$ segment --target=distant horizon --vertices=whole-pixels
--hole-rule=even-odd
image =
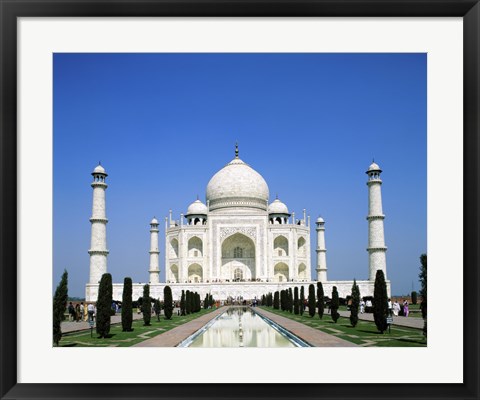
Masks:
[[[210,178],[234,157],[235,142],[239,142],[240,158],[263,176],[270,188],[270,203],[277,195],[300,219],[305,207],[311,218],[311,259],[312,279],[316,277],[316,243],[315,220],[320,215],[325,218],[328,280],[368,280],[367,177],[365,173],[373,157],[382,169],[382,189],[387,251],[387,277],[392,283],[392,296],[409,295],[412,290],[419,291],[418,277],[421,254],[426,252],[426,54],[54,54],[54,245],[53,290],[57,285],[64,268],[69,272],[69,295],[84,299],[89,273],[90,218],[92,201],[91,173],[100,160],[108,174],[106,194],[108,267],[115,283],[123,283],[123,277],[130,276],[134,282],[148,283],[149,222],[155,215],[161,225],[159,235],[161,282],[165,282],[164,218],[171,208],[176,220],[198,196],[204,202],[205,188]]]

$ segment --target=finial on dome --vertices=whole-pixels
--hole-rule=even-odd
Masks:
[[[235,147],[235,158],[239,159],[238,158],[239,154],[238,146],[238,142],[236,142]]]
[[[278,200],[278,192],[276,195],[276,200]]]
[[[197,194],[196,199],[198,202],[199,198],[199,195]]]

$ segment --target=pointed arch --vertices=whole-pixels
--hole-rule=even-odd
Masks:
[[[170,266],[170,276],[168,280],[173,283],[178,283],[179,281],[178,270],[178,266],[175,264],[174,264]]]
[[[288,240],[285,236],[281,235],[274,239],[274,256],[288,256],[288,249],[289,243],[288,245]]]
[[[287,282],[289,279],[289,269],[288,265],[282,262],[278,263],[274,266],[274,281],[277,282]]]
[[[199,237],[195,236],[191,238],[190,238],[188,242],[188,257],[203,257],[203,242]]]
[[[201,265],[197,263],[193,263],[195,264],[191,264],[188,268],[188,279],[189,283],[198,283],[203,281],[203,269]]]
[[[298,240],[297,245],[297,255],[302,256],[306,256],[306,241],[304,237],[300,237]]]
[[[297,277],[300,280],[307,280],[307,269],[305,264],[303,263],[302,263],[298,266]]]
[[[178,258],[179,252],[179,243],[177,239],[175,238],[173,238],[170,242],[170,248],[169,250],[170,258]]]

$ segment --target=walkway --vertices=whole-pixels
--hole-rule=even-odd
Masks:
[[[408,327],[410,328],[423,329],[424,325],[424,321],[423,318],[413,317],[393,316],[393,325]],[[373,313],[366,313],[360,314],[358,314],[360,320],[370,321],[374,321]],[[350,311],[339,311],[339,314],[343,317],[350,318]],[[324,311],[327,312],[327,310]],[[328,315],[330,314],[325,314]]]
[[[84,321],[77,322],[73,321],[62,321],[61,326],[62,334],[76,332],[84,330],[89,330],[90,326],[88,322]],[[111,317],[111,324],[121,323],[121,313],[117,313],[117,314]],[[133,320],[142,319],[142,314],[133,314]]]
[[[291,319],[274,314],[263,309],[255,308],[254,310],[258,313],[263,315],[282,326],[289,331],[315,347],[357,347],[357,345],[355,344],[318,330],[301,323],[295,321]]]
[[[149,339],[132,346],[135,347],[174,347],[194,333],[206,324],[212,319],[218,315],[226,311],[226,307],[220,307],[219,309],[195,319]]]

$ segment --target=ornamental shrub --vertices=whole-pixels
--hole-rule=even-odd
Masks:
[[[103,274],[100,282],[98,296],[96,306],[96,331],[100,338],[106,338],[110,331],[111,305],[112,307],[112,278],[110,273]]]
[[[170,320],[172,316],[173,310],[173,301],[171,288],[169,286],[165,286],[164,289],[164,309],[165,319]]]
[[[298,315],[300,311],[299,310],[299,300],[298,287],[295,287],[294,290],[294,314],[297,315]]]
[[[323,286],[321,282],[317,282],[317,294],[318,314],[320,319],[322,319],[323,318],[325,305],[324,300],[324,291]]]
[[[374,286],[373,310],[375,323],[378,330],[382,333],[387,330],[387,321],[386,321],[388,314],[388,299],[386,283],[384,274],[382,270],[377,270],[376,275]]]
[[[144,322],[144,326],[150,326],[151,316],[151,312],[150,289],[149,284],[145,284],[143,290],[142,306],[141,308]]]
[[[309,313],[310,317],[313,317],[315,314],[315,303],[316,305],[315,296],[315,289],[313,284],[310,284],[309,286],[308,305],[309,309]]]
[[[360,303],[360,293],[358,285],[357,286],[356,281],[354,278],[354,282],[352,288],[350,311],[350,321],[352,326],[354,327],[356,326],[358,322],[358,318]]]
[[[332,294],[331,307],[331,312],[332,320],[336,323],[339,317],[340,316],[338,312],[339,304],[339,298],[337,288],[336,286],[333,286]]]
[[[68,296],[68,272],[64,270],[59,284],[56,289],[53,300],[53,340],[56,346],[58,346],[61,339],[62,338],[61,323],[64,319],[64,315],[67,304]]]
[[[280,309],[280,300],[279,298],[280,296],[278,291],[275,291],[274,295],[273,304],[273,308],[276,309]]]
[[[303,284],[300,288],[300,315],[303,315],[305,307],[305,300],[304,289]]]
[[[181,298],[180,303],[180,308],[181,314],[182,316],[186,315],[186,303],[185,290],[182,290]]]
[[[132,309],[132,279],[129,277],[125,277],[124,282],[122,298],[122,308],[121,313],[122,331],[127,332],[132,331],[133,310]]]

